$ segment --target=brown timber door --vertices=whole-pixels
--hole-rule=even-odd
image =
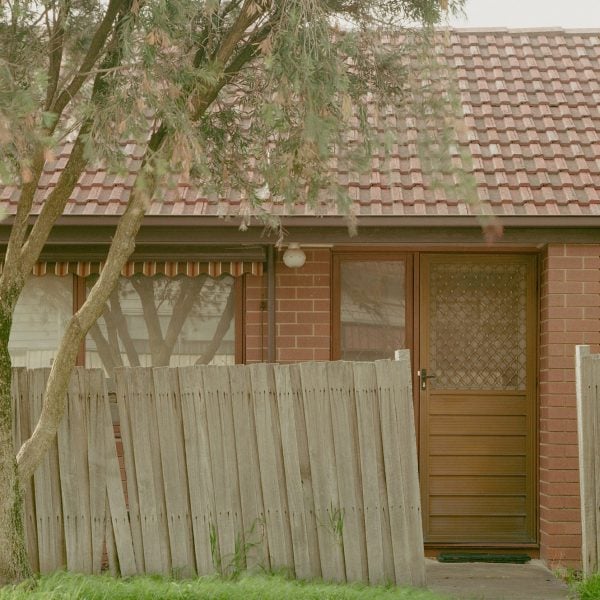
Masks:
[[[498,547],[534,544],[537,538],[536,513],[536,393],[535,389],[536,323],[536,264],[534,256],[498,255],[422,255],[420,273],[420,413],[421,429],[420,442],[421,478],[425,541],[431,545],[482,546]]]

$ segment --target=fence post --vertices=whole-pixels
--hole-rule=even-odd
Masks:
[[[595,435],[597,416],[597,412],[592,392],[591,379],[591,360],[590,347],[579,345],[576,349],[576,389],[578,433],[579,472],[581,507],[582,542],[582,558],[584,575],[587,576],[598,569],[598,559],[596,538],[597,534],[596,505],[596,455]]]

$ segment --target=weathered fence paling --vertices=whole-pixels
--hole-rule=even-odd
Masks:
[[[600,564],[600,402],[600,354],[592,355],[589,346],[576,346],[576,379],[580,488],[581,502],[583,570],[585,575],[590,575],[598,571]]]
[[[46,572],[62,567],[81,572],[100,572],[105,556],[112,573],[160,573],[184,576],[262,568],[285,569],[301,578],[423,585],[424,564],[409,357],[405,351],[398,361],[309,363],[293,365],[205,366],[174,368],[138,368],[117,370],[115,381],[126,476],[126,494],[121,483],[105,381],[100,371],[75,370],[69,390],[67,415],[58,432],[57,443],[26,490],[27,540],[34,567]],[[47,371],[15,372],[13,391],[16,414],[15,444],[27,437],[39,409]]]

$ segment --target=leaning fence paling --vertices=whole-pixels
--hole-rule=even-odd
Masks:
[[[30,481],[25,482],[24,493],[25,515],[24,522],[28,555],[33,569],[38,572],[47,573],[63,568],[85,573],[99,573],[104,565],[105,540],[119,539],[122,572],[135,572],[130,538],[127,534],[128,516],[123,492],[105,381],[101,371],[76,369],[70,381],[67,397],[66,410],[55,439]],[[50,369],[13,369],[12,394],[15,418],[13,432],[16,449],[30,436],[41,413],[43,394]]]
[[[424,581],[423,545],[408,351],[398,361],[307,363],[292,365],[207,366],[121,369],[116,373],[116,390],[126,478],[126,497],[121,484],[105,383],[100,372],[76,370],[69,391],[67,418],[62,422],[57,442],[26,493],[28,546],[42,572],[65,566],[76,571],[99,572],[104,555],[112,572],[174,574],[181,576],[219,572],[227,575],[246,569],[286,570],[300,578],[422,585]],[[20,421],[32,423],[38,413],[45,373],[19,371],[15,386]],[[27,435],[27,427],[21,426],[20,436]],[[31,396],[34,408],[24,406]]]
[[[582,531],[582,558],[584,575],[591,575],[599,570],[600,566],[600,354],[591,354],[589,346],[576,346],[576,377],[580,488]]]

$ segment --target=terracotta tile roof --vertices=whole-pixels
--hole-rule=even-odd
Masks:
[[[474,174],[480,199],[488,202],[493,212],[500,215],[600,215],[600,30],[457,30],[449,32],[447,59],[455,70],[464,120],[464,143],[472,156]],[[354,201],[356,215],[450,215],[455,216],[472,214],[474,208],[438,189],[429,189],[416,153],[411,153],[411,145],[400,142],[391,158],[391,168],[385,173],[378,157],[373,157],[373,171],[365,175],[337,172],[340,182],[347,186]],[[113,215],[121,212],[130,192],[141,150],[130,144],[127,148],[132,158],[129,174],[123,176],[111,175],[101,168],[89,168],[82,176],[64,212],[70,215]],[[150,215],[214,215],[237,214],[243,206],[238,195],[225,199],[207,199],[188,185],[179,185],[149,209]],[[37,208],[54,185],[70,151],[66,144],[46,166],[40,185]],[[415,139],[410,118],[389,115],[386,124],[397,129],[399,140]],[[13,187],[0,187],[0,207],[12,214],[15,210],[19,192]],[[291,214],[289,208],[273,203],[270,208],[275,213]],[[315,212],[298,204],[292,214],[307,215]],[[323,208],[324,214],[334,214],[334,208]]]

